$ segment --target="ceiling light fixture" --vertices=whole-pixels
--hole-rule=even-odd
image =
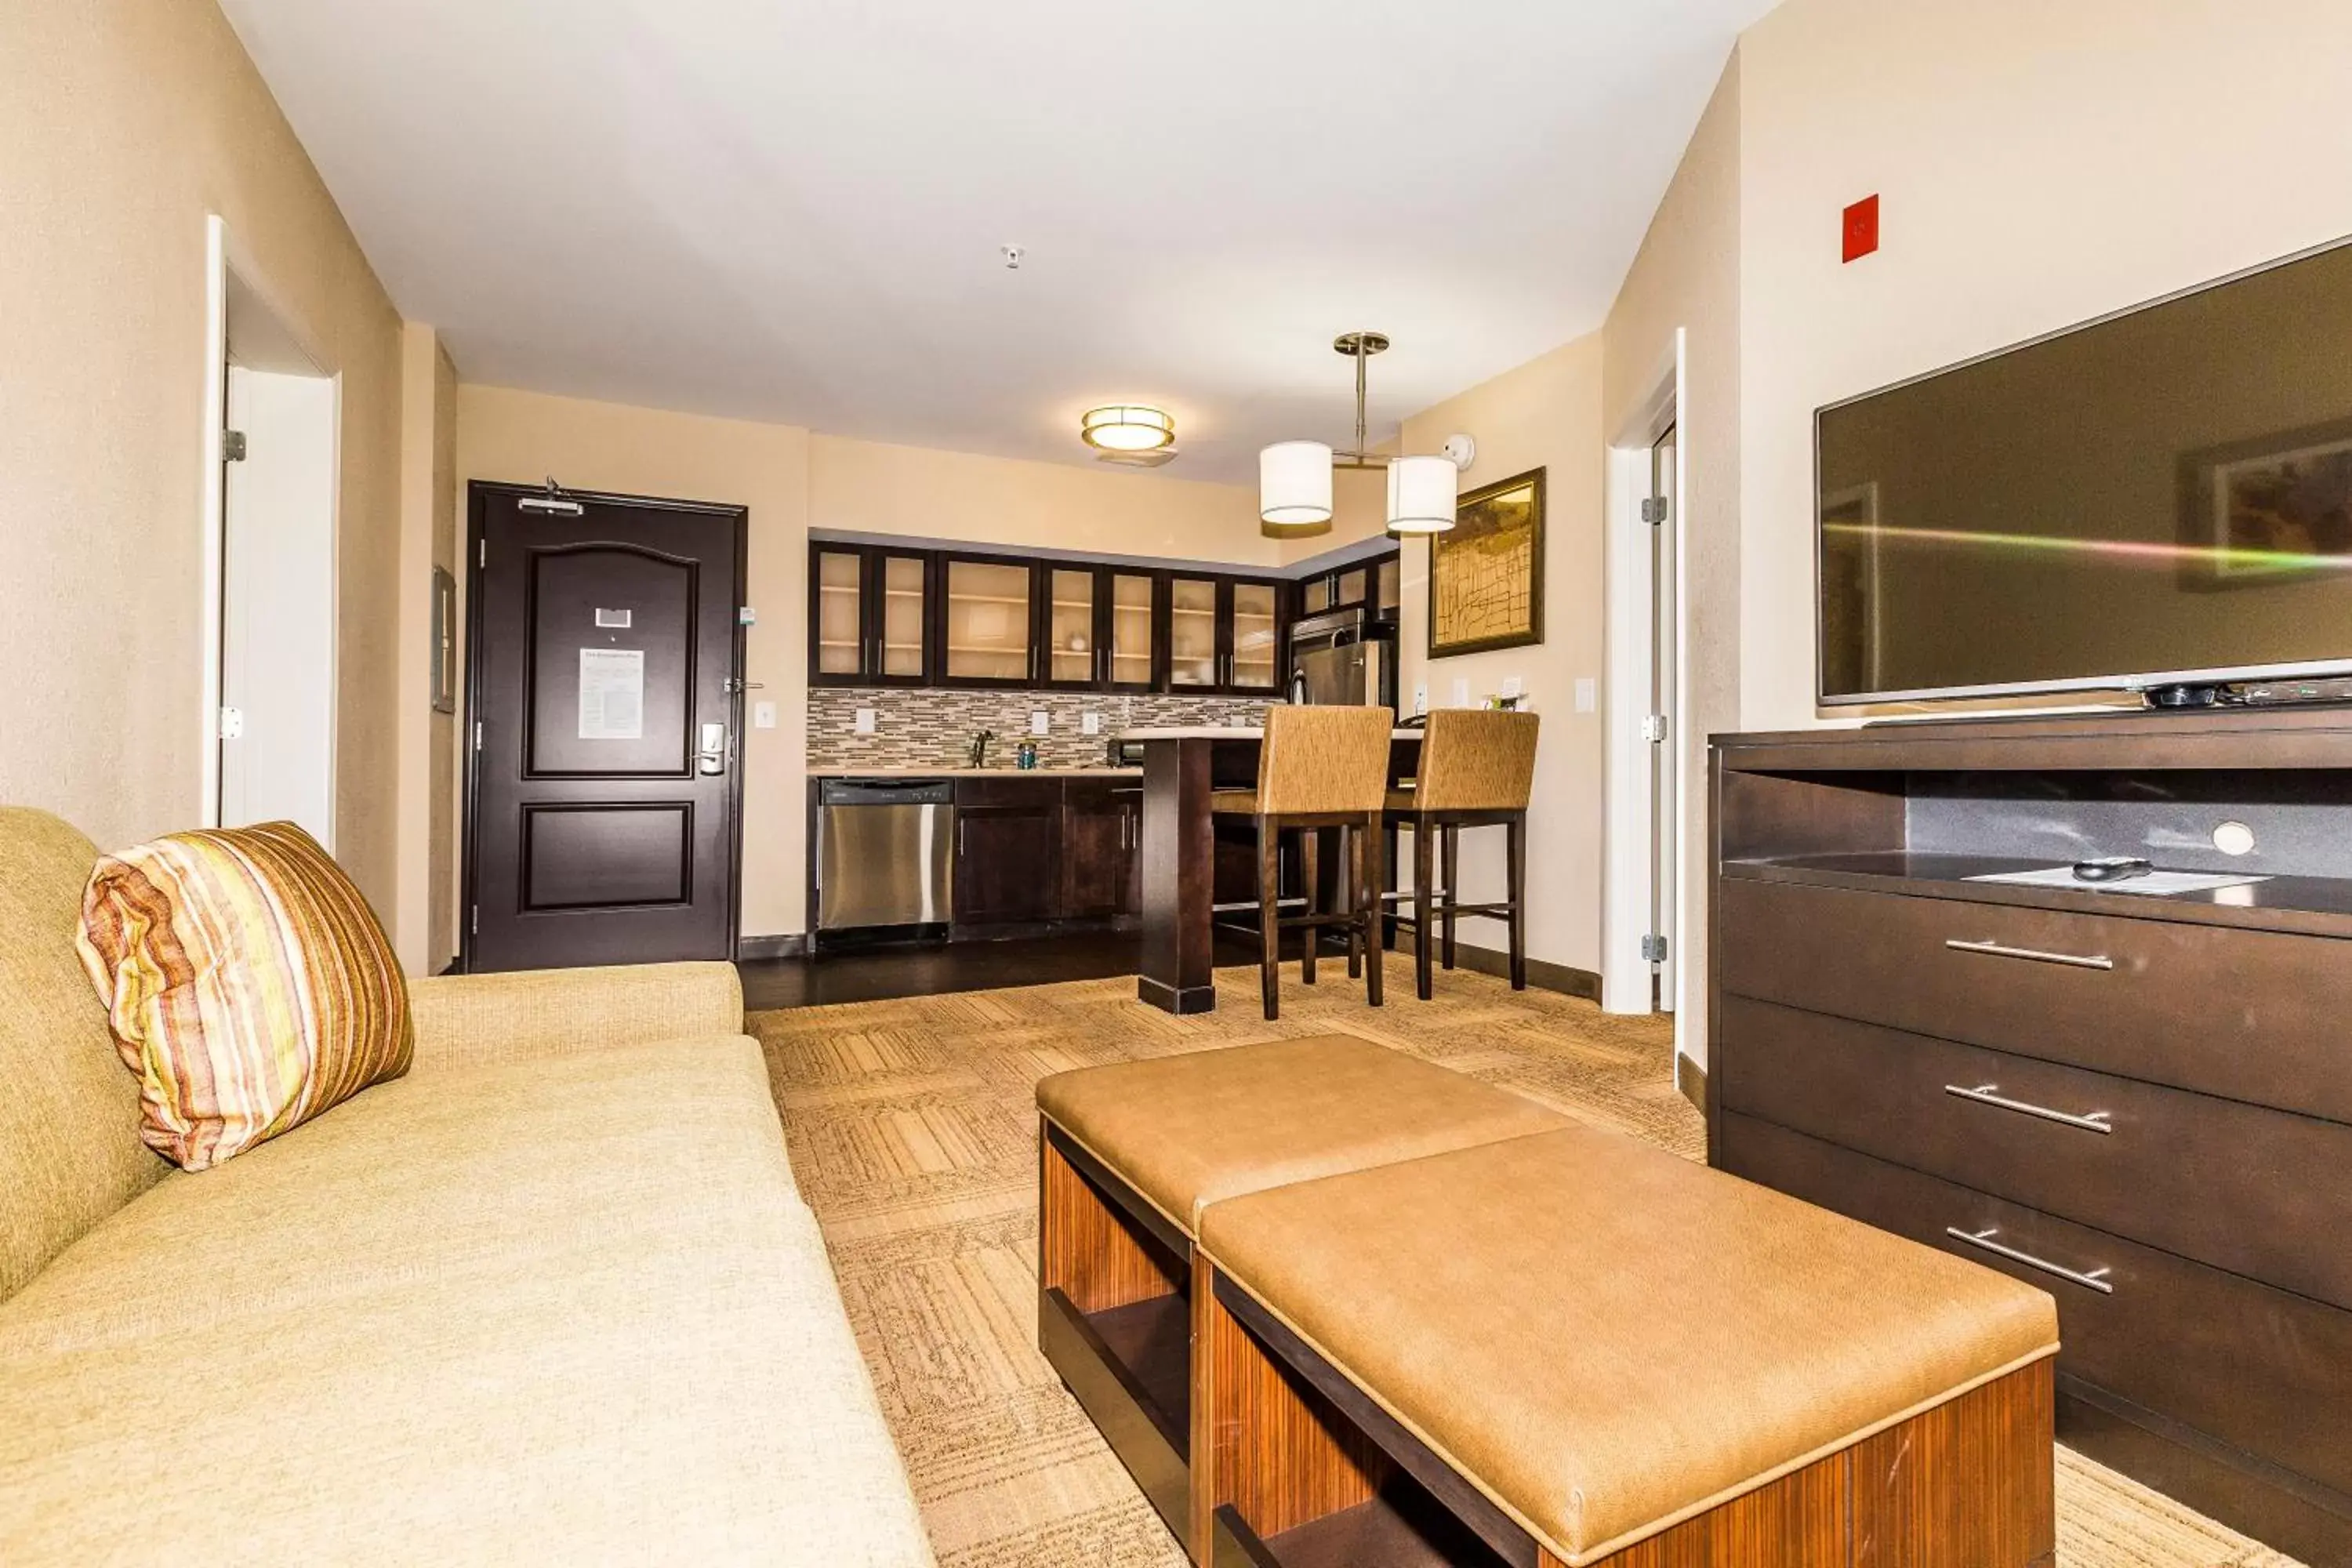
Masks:
[[[1260,455],[1262,533],[1274,538],[1307,537],[1329,531],[1333,522],[1333,469],[1388,469],[1387,526],[1393,534],[1429,534],[1454,528],[1457,478],[1475,448],[1466,437],[1449,439],[1444,456],[1397,458],[1367,450],[1367,361],[1391,347],[1389,337],[1378,331],[1345,332],[1333,341],[1334,351],[1355,360],[1356,421],[1353,448],[1338,451],[1318,441],[1286,441],[1263,448]]]
[[[1151,451],[1171,446],[1175,439],[1173,419],[1167,412],[1145,405],[1124,405],[1097,407],[1084,414],[1081,423],[1081,438],[1088,445],[1101,450],[1122,452]]]

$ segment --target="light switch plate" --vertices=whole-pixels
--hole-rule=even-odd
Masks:
[[[753,704],[753,724],[756,729],[772,730],[777,726],[777,715],[776,705],[772,701],[760,701]]]
[[[1597,681],[1595,678],[1577,678],[1574,686],[1574,704],[1576,711],[1585,713],[1594,712],[1597,709]]]
[[[855,732],[862,734],[872,734],[877,732],[877,710],[870,708],[858,708],[855,713]]]
[[[1099,734],[1101,730],[1101,714],[1094,711],[1087,711],[1082,714],[1081,724],[1081,734],[1091,736]]]
[[[1453,680],[1452,690],[1452,705],[1455,708],[1468,708],[1471,704],[1470,683],[1467,678],[1457,678]]]
[[[1414,689],[1414,702],[1413,710],[1416,715],[1425,715],[1429,710],[1428,689],[1426,684],[1417,684]]]
[[[1049,713],[1045,710],[1032,710],[1030,717],[1030,733],[1034,736],[1046,736],[1051,732]]]
[[[1507,698],[1515,698],[1524,695],[1525,688],[1523,679],[1515,675],[1505,679],[1500,688],[1500,695]]]

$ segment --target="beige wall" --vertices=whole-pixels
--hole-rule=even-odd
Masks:
[[[803,918],[806,541],[810,489],[810,437],[804,429],[656,411],[462,384],[457,392],[457,448],[458,479],[537,484],[551,474],[568,488],[740,505],[749,509],[748,602],[761,617],[746,637],[746,679],[763,687],[753,699],[778,704],[778,728],[747,730],[742,738],[744,815],[740,930],[749,936],[800,931]]]
[[[2150,9],[2131,0],[1791,0],[1750,29],[1740,47],[1742,383],[1741,710],[1748,728],[1813,723],[1811,416],[1815,407],[2352,232],[2352,114],[2346,113],[2346,61],[2352,57],[2352,10],[2336,0],[2277,0],[2255,8],[2202,0]],[[1851,267],[1839,263],[1838,214],[1845,203],[1882,194],[1884,250]]]
[[[864,441],[820,434],[810,437],[809,525],[817,528],[1143,556],[1162,556],[1271,567],[1280,563],[1276,543],[1260,533],[1255,488],[1205,484],[1165,473],[1027,461]]]
[[[403,332],[400,496],[399,656],[399,913],[394,938],[403,962],[412,973],[437,973],[456,953],[455,822],[460,798],[455,715],[432,709],[432,584],[436,567],[457,574],[455,371],[433,327],[409,322]]]
[[[1683,781],[1680,965],[1684,992],[1676,1037],[1685,1053],[1705,1064],[1707,860],[1707,735],[1738,728],[1739,721],[1739,226],[1740,66],[1735,53],[1707,105],[1604,325],[1602,428],[1612,442],[1636,446],[1650,438],[1643,416],[1662,379],[1674,372],[1677,331],[1683,336],[1685,363],[1675,413],[1685,488],[1680,498],[1686,645],[1683,673],[1685,701],[1677,740]]]
[[[1544,642],[1537,646],[1431,660],[1426,658],[1429,545],[1407,540],[1403,550],[1399,693],[1409,709],[1417,685],[1426,682],[1431,707],[1453,706],[1454,680],[1466,680],[1474,706],[1517,675],[1542,717],[1528,853],[1528,952],[1535,959],[1595,972],[1599,967],[1603,732],[1601,714],[1574,712],[1574,680],[1601,675],[1603,660],[1602,339],[1595,332],[1408,418],[1402,432],[1404,451],[1431,452],[1450,434],[1466,431],[1478,442],[1477,460],[1460,479],[1464,493],[1538,467],[1547,469]],[[1461,855],[1465,896],[1473,901],[1499,898],[1503,890],[1503,836],[1492,830],[1465,833]],[[1474,920],[1464,926],[1464,940],[1499,950],[1505,942],[1498,923]]]
[[[0,799],[56,810],[109,846],[195,825],[200,808],[202,571],[203,455],[206,215],[226,216],[236,263],[342,383],[336,820],[339,855],[383,915],[393,916],[395,887],[394,581],[398,546],[399,324],[390,302],[236,37],[209,0],[86,0],[0,6],[0,124],[8,210],[0,235],[0,574],[11,596],[0,626]]]

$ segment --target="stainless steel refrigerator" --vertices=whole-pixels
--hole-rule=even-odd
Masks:
[[[1349,609],[1301,619],[1292,626],[1287,694],[1292,702],[1328,705],[1396,704],[1393,644],[1368,629],[1361,609]]]

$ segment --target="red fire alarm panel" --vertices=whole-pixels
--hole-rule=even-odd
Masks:
[[[1843,216],[1843,260],[1849,264],[1879,249],[1880,197],[1874,194],[1844,208]]]

